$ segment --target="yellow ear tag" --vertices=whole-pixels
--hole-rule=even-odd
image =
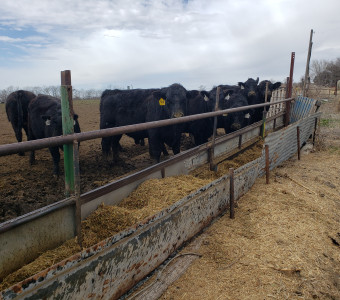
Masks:
[[[159,99],[159,104],[160,106],[164,106],[165,104],[165,100],[162,98]]]

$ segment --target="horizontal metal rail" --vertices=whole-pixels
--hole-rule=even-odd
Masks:
[[[193,155],[206,151],[210,146],[210,141],[208,143],[194,147],[164,161],[132,174],[117,180],[107,185],[95,189],[85,193],[80,196],[82,205],[90,201],[137,180],[145,177],[152,173],[160,170],[168,166]],[[73,196],[70,197],[41,208],[37,210],[12,220],[10,220],[0,224],[0,234],[10,230],[18,226],[50,213],[71,205],[75,205],[75,200]],[[244,134],[262,125],[262,121],[258,122],[234,132],[217,138],[215,144],[218,145],[237,136]],[[275,120],[277,118],[285,114],[281,112],[267,119],[267,121]]]
[[[0,156],[12,155],[16,153],[63,145],[64,144],[70,144],[75,141],[79,142],[99,138],[145,130],[160,127],[178,124],[197,120],[212,117],[223,115],[223,114],[237,112],[250,109],[258,108],[292,101],[295,98],[290,98],[272,103],[266,103],[247,106],[243,106],[238,108],[229,109],[193,115],[177,118],[168,119],[150,122],[117,127],[98,130],[61,136],[47,138],[22,142],[3,145],[0,145]]]

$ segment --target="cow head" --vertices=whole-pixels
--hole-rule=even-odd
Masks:
[[[238,84],[241,89],[241,91],[242,89],[245,96],[246,96],[249,104],[255,104],[256,99],[257,95],[257,86],[259,81],[259,77],[258,76],[256,80],[252,79],[254,78],[250,78],[245,82],[239,82]]]
[[[49,137],[55,136],[59,136],[63,134],[62,125],[62,119],[61,110],[57,110],[56,113],[49,115],[42,115],[42,118],[45,126],[45,130],[46,136],[51,136]],[[73,119],[74,119],[73,123],[74,129],[74,133],[81,133],[80,128],[78,120],[78,115],[74,113]]]
[[[262,101],[264,101],[266,93],[266,86],[268,82],[267,98],[267,101],[270,101],[271,97],[273,91],[277,89],[281,86],[281,82],[272,83],[268,80],[263,80],[265,81],[261,81],[258,86],[258,93],[261,98]]]
[[[162,89],[153,93],[154,97],[156,98],[161,109],[166,114],[167,118],[175,118],[182,117],[186,115],[187,97],[187,92],[185,88],[179,84],[173,84],[167,88]]]

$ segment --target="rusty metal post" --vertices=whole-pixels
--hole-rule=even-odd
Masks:
[[[315,118],[315,120],[314,129],[312,143],[314,147],[315,144],[316,135],[318,120],[318,118]]]
[[[292,96],[293,80],[294,65],[295,59],[295,52],[293,52],[291,53],[291,57],[290,74],[289,79],[288,94],[288,98],[291,98]]]
[[[234,219],[235,215],[234,210],[235,205],[234,200],[234,169],[232,168],[229,169],[230,179],[230,218]]]
[[[79,159],[79,145],[77,141],[73,141],[73,151],[74,171],[74,176],[75,180],[74,193],[76,208],[75,214],[76,220],[76,234],[78,241],[79,246],[82,248],[82,241],[81,220],[81,211],[80,190],[80,180]]]
[[[269,145],[265,145],[265,163],[266,179],[266,184],[269,184],[269,169],[270,171],[269,162]]]
[[[238,148],[241,149],[242,145],[242,134],[240,134],[239,137],[239,141]]]
[[[208,156],[210,165],[210,170],[213,171],[217,171],[217,166],[215,166],[213,162],[214,156],[214,151],[216,134],[217,126],[217,116],[215,116],[214,119],[213,131],[212,142],[211,146],[209,150]],[[218,86],[216,90],[216,94],[215,111],[214,109],[215,113],[218,109],[219,103],[219,101],[220,87]]]
[[[297,142],[298,156],[298,160],[302,159],[301,158],[301,154],[300,143],[300,128],[301,127],[297,126]]]

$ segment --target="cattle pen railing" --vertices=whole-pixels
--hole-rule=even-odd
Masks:
[[[26,255],[43,251],[41,245],[51,248],[55,244],[59,244],[65,240],[73,237],[75,233],[76,222],[74,216],[74,205],[77,199],[73,196],[52,205],[13,220],[0,224],[0,243],[8,245],[0,250],[0,263],[2,271],[7,271],[19,261],[22,256],[21,264],[25,260],[32,260]],[[162,173],[156,177],[171,176],[185,167],[187,170],[207,161],[207,152],[213,145],[212,141],[184,152],[168,160],[105,186],[81,195],[78,199],[82,208],[82,218],[84,218],[102,202],[107,203],[109,197],[112,205],[112,199],[121,197],[140,183],[148,178],[154,178],[156,172]],[[43,148],[66,143],[70,143],[119,134],[191,121],[210,117],[214,117],[224,114],[251,108],[267,106],[286,102],[290,103],[293,99],[286,99],[275,103],[268,103],[235,109],[220,111],[174,119],[127,126],[102,130],[40,140],[17,143],[21,148],[12,149],[13,144],[0,146],[0,155],[7,155],[16,153],[20,151],[26,151]],[[215,152],[216,156],[231,148],[240,148],[242,144],[251,141],[255,136],[259,136],[264,126],[264,120],[252,125],[231,134],[216,139]],[[268,130],[273,129],[277,126],[281,126],[286,122],[281,122],[283,117],[287,118],[287,111],[278,114],[266,120]],[[50,231],[53,226],[60,226],[59,236],[53,233],[48,232],[48,236],[53,240],[42,241],[47,235],[45,231]],[[309,120],[308,130],[302,129],[301,142],[305,141],[313,126]],[[40,218],[49,222],[47,227],[36,225]],[[296,135],[299,130],[296,126],[285,131]],[[125,236],[127,232],[120,234],[110,241],[112,243]],[[281,160],[275,157],[273,152],[270,160],[275,160],[275,164]],[[284,160],[291,151],[280,155]],[[95,251],[91,250],[88,255],[99,252],[97,246]],[[27,252],[25,248],[30,248],[30,252],[23,257],[23,252]],[[113,196],[113,193],[119,193],[119,197]],[[128,235],[137,229],[127,231]],[[32,232],[38,228],[42,232]],[[294,150],[301,147],[294,145]],[[64,209],[71,206],[73,209]],[[296,145],[300,145],[299,139]],[[239,191],[235,197],[239,197]],[[36,243],[34,245],[28,243]]]
[[[41,139],[9,144],[4,145],[0,145],[0,156],[12,155],[21,152],[36,150],[51,147],[60,146],[66,144],[71,144],[74,142],[79,142],[116,135],[123,134],[155,128],[160,127],[179,124],[202,119],[220,116],[224,114],[231,113],[274,105],[285,103],[289,103],[295,98],[288,98],[280,101],[246,106],[244,106],[237,108],[222,110],[194,115],[190,115],[182,117],[149,122],[104,129],[86,132],[72,134]],[[286,111],[286,119],[290,119],[289,118]]]
[[[212,117],[216,117],[225,114],[245,110],[252,108],[266,107],[274,104],[272,103],[260,104],[212,112],[196,115],[191,115],[179,118],[156,121],[125,126],[67,135],[4,145],[0,145],[0,156],[10,155],[22,152],[34,150],[66,144],[71,144],[93,139],[105,137],[153,128],[177,124]],[[116,186],[108,188],[106,187],[99,189],[95,192],[90,192],[80,195],[80,190],[72,196],[61,201],[19,217],[0,224],[0,235],[15,229],[16,227],[20,226],[68,206],[76,204],[77,216],[75,221],[67,222],[71,228],[78,228],[71,236],[79,234],[81,220],[87,216],[89,212],[81,212],[81,207],[84,203],[88,203],[93,199],[105,193],[110,189],[117,188],[126,184],[139,177],[144,177],[157,170],[161,170],[163,178],[165,176],[164,171],[166,167],[174,163],[174,159],[169,159],[161,163],[155,165],[142,172],[140,172],[123,180],[117,181]],[[211,163],[214,157],[215,147],[229,139],[238,136],[238,146],[239,148],[246,139],[242,140],[242,136],[255,128],[264,127],[265,122],[263,121],[244,128],[216,141],[211,141],[204,145],[197,147],[192,151],[200,152],[208,150],[210,154],[209,157]],[[46,243],[46,249],[63,241],[65,236],[58,237],[56,242],[51,239],[50,244]],[[276,118],[285,115],[285,119],[289,118],[286,113],[282,112],[272,118],[274,123],[273,126],[275,129]],[[281,103],[290,103],[294,98],[287,99],[275,102],[275,104]],[[180,153],[179,161],[186,155],[190,155],[191,151],[184,153]],[[35,251],[31,251],[29,260],[36,254]],[[79,157],[76,158],[75,166],[79,165]],[[6,268],[0,268],[3,272],[0,272],[0,277]],[[77,154],[77,147],[74,146],[75,154]],[[71,234],[66,234],[68,239]],[[13,268],[13,263],[10,267]]]

